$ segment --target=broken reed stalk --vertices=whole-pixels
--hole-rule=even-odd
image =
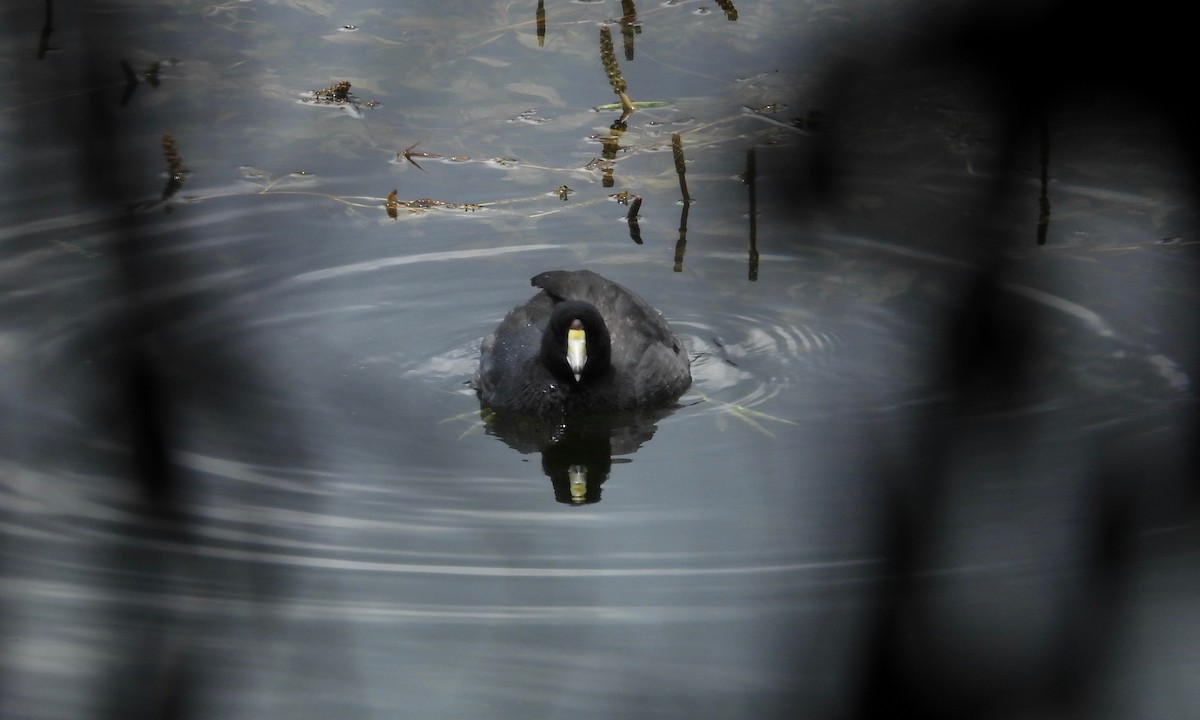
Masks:
[[[729,21],[736,21],[738,18],[738,12],[732,1],[733,0],[715,0],[716,4],[720,7]]]
[[[641,196],[634,196],[630,204],[629,210],[626,217],[631,238],[636,244],[641,245],[643,241],[640,234],[640,229],[638,221],[638,215],[642,202]]]
[[[749,197],[749,231],[748,254],[748,279],[752,282],[758,280],[759,254],[757,247],[757,215],[756,192],[756,149],[752,146],[747,153],[747,161],[746,170],[743,178],[748,187]]]
[[[675,249],[673,271],[676,272],[682,272],[687,242],[686,238],[688,217],[690,208],[690,204],[685,203],[681,209],[679,235]]]
[[[626,92],[627,88],[626,84],[616,59],[614,46],[609,26],[605,24],[600,26],[600,42],[601,60],[613,91],[620,99],[623,111],[626,115],[634,111],[634,107]]]
[[[1039,134],[1040,150],[1039,154],[1040,174],[1040,181],[1039,210],[1037,228],[1037,245],[1041,246],[1046,244],[1048,227],[1050,219],[1051,207],[1048,194],[1049,139],[1049,132],[1047,123],[1043,117],[1040,123]]]
[[[630,203],[628,212],[627,213],[627,220],[636,221],[642,202],[641,196],[634,196]]]
[[[633,0],[622,0],[622,16],[620,20],[622,31],[625,59],[631,62],[634,60],[634,34],[641,31],[638,24],[636,7]]]
[[[686,171],[681,138],[679,133],[672,133],[672,147],[675,167],[678,177],[684,204],[690,204],[692,200],[687,187],[685,175]]]
[[[536,33],[539,47],[544,47],[544,43],[546,32],[546,16],[544,6],[544,0],[538,0],[536,11]]]

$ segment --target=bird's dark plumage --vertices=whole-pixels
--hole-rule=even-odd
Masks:
[[[483,340],[479,368],[473,383],[483,403],[493,408],[542,417],[579,415],[662,406],[675,401],[691,385],[690,364],[685,347],[658,312],[638,296],[617,283],[587,271],[544,271],[530,281],[542,291],[507,314],[494,333]],[[568,359],[568,335],[576,320],[586,336],[586,357],[577,380]]]

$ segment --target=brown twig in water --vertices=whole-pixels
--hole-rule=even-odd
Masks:
[[[639,196],[634,196],[630,205],[627,215],[627,222],[629,229],[631,239],[638,245],[642,245],[643,241],[640,234],[640,228],[638,219],[638,215],[643,199]]]
[[[642,202],[642,196],[633,196],[632,200],[630,203],[627,215],[627,220],[636,221]]]
[[[687,234],[687,226],[690,204],[685,203],[681,209],[679,234],[675,249],[673,271],[676,272],[682,272],[687,242],[686,238]]]
[[[690,204],[692,200],[687,187],[685,175],[686,171],[681,138],[680,133],[672,133],[672,147],[675,167],[678,177],[684,204]]]
[[[634,35],[641,32],[641,26],[638,21],[636,8],[633,0],[622,0],[622,16],[620,20],[622,32],[625,60],[630,61],[634,61]]]
[[[751,282],[758,280],[759,256],[757,244],[756,169],[756,150],[752,146],[747,152],[747,164],[743,179],[748,186],[749,198],[749,233],[748,256],[748,278]]]
[[[536,31],[539,47],[544,47],[546,31],[546,16],[544,6],[544,0],[538,0],[536,11]]]

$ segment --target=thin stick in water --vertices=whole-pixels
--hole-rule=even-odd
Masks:
[[[678,176],[682,197],[685,204],[690,204],[692,200],[687,187],[685,175],[686,171],[681,138],[679,133],[672,133],[672,146],[675,168]]]

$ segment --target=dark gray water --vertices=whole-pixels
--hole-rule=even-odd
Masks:
[[[4,9],[0,237],[0,717],[435,718],[870,717],[875,697],[894,714],[1183,718],[1200,708],[1193,466],[1197,248],[1190,168],[1166,118],[1122,95],[1070,94],[1022,133],[979,75],[940,63],[887,61],[922,39],[924,17],[867,3],[738,2],[734,19],[709,2],[547,2],[541,43],[536,2],[251,2],[62,4]],[[481,338],[532,292],[528,278],[545,269],[587,267],[631,287],[662,311],[689,347],[695,384],[674,409],[578,444],[539,449],[486,424],[469,386]],[[631,100],[662,103],[619,119],[600,54],[599,27],[608,22]],[[681,135],[692,205],[682,203],[671,134]],[[560,469],[585,457],[591,464],[586,487],[571,489]],[[321,103],[313,93],[345,81],[353,94]],[[643,199],[633,226],[618,192]]]

